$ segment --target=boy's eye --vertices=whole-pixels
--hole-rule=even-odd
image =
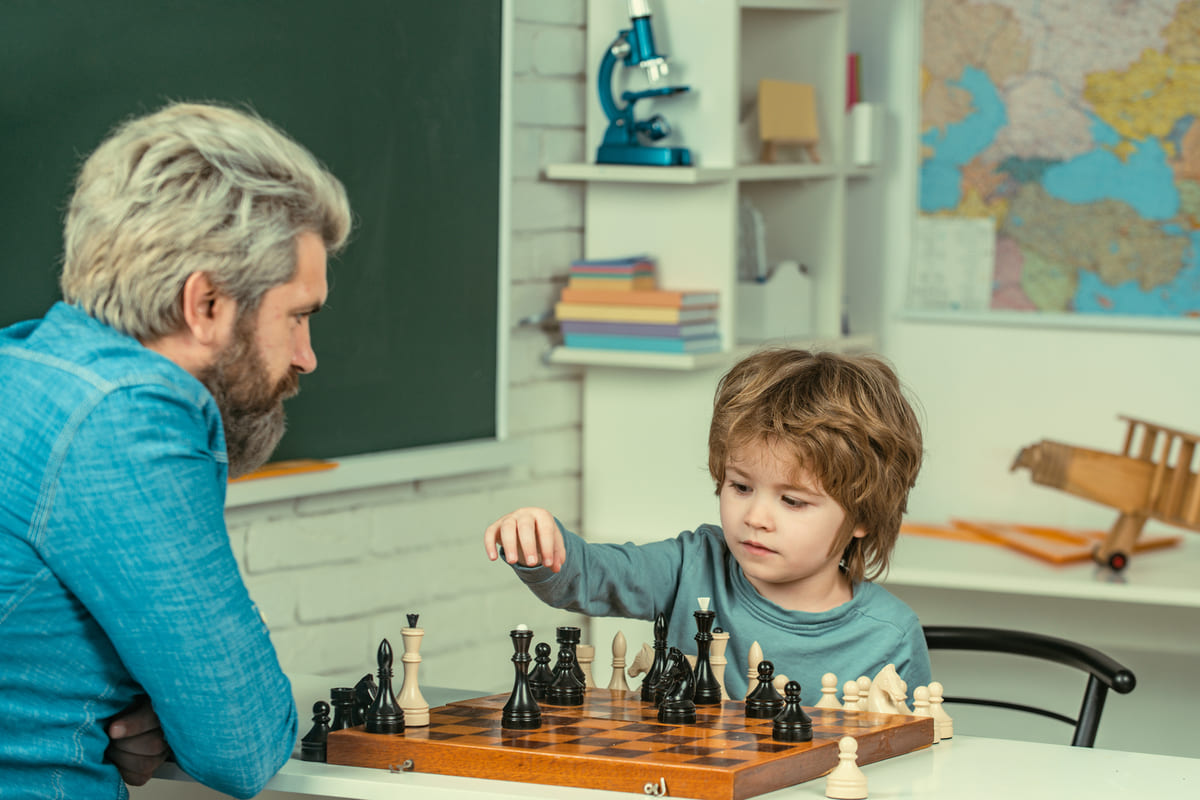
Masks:
[[[788,506],[798,508],[806,505],[805,501],[793,497],[783,496],[781,501]]]
[[[731,481],[730,485],[736,492],[741,493],[745,493],[749,491],[749,487],[746,485],[735,481]]]

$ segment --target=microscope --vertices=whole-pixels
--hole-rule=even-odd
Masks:
[[[689,91],[689,86],[664,86],[636,92],[626,91],[620,95],[625,105],[618,107],[612,85],[614,71],[618,60],[623,60],[627,66],[639,66],[643,68],[651,84],[656,84],[669,72],[666,60],[655,48],[648,0],[628,0],[631,28],[620,31],[605,53],[601,63],[598,78],[599,98],[609,123],[597,152],[596,163],[650,166],[690,166],[692,162],[689,148],[656,146],[645,143],[643,139],[656,142],[671,134],[670,125],[659,113],[641,121],[634,118],[634,104],[643,98],[668,96]]]

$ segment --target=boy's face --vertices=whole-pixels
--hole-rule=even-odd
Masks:
[[[841,552],[830,553],[846,514],[843,508],[823,491],[818,482],[803,470],[796,474],[794,456],[775,445],[764,443],[733,450],[727,463],[725,480],[719,492],[720,516],[726,544],[759,594],[786,609],[818,612],[833,608],[851,599],[851,587],[838,568]],[[862,528],[854,530],[854,537],[865,536]]]

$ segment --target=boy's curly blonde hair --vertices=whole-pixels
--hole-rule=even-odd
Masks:
[[[842,568],[853,583],[876,578],[886,570],[906,508],[908,492],[915,483],[923,454],[921,427],[893,369],[880,357],[864,355],[852,356],[792,349],[770,349],[756,352],[736,365],[721,379],[716,392],[709,438],[709,468],[719,495],[731,453],[744,447],[770,444],[794,455],[797,475],[804,469],[847,513],[831,552],[842,552]],[[863,538],[852,537],[859,526],[866,532]]]

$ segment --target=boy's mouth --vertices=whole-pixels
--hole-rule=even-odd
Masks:
[[[767,555],[772,554],[776,551],[764,546],[758,542],[753,540],[746,540],[742,542],[743,548],[749,553],[755,555]]]

